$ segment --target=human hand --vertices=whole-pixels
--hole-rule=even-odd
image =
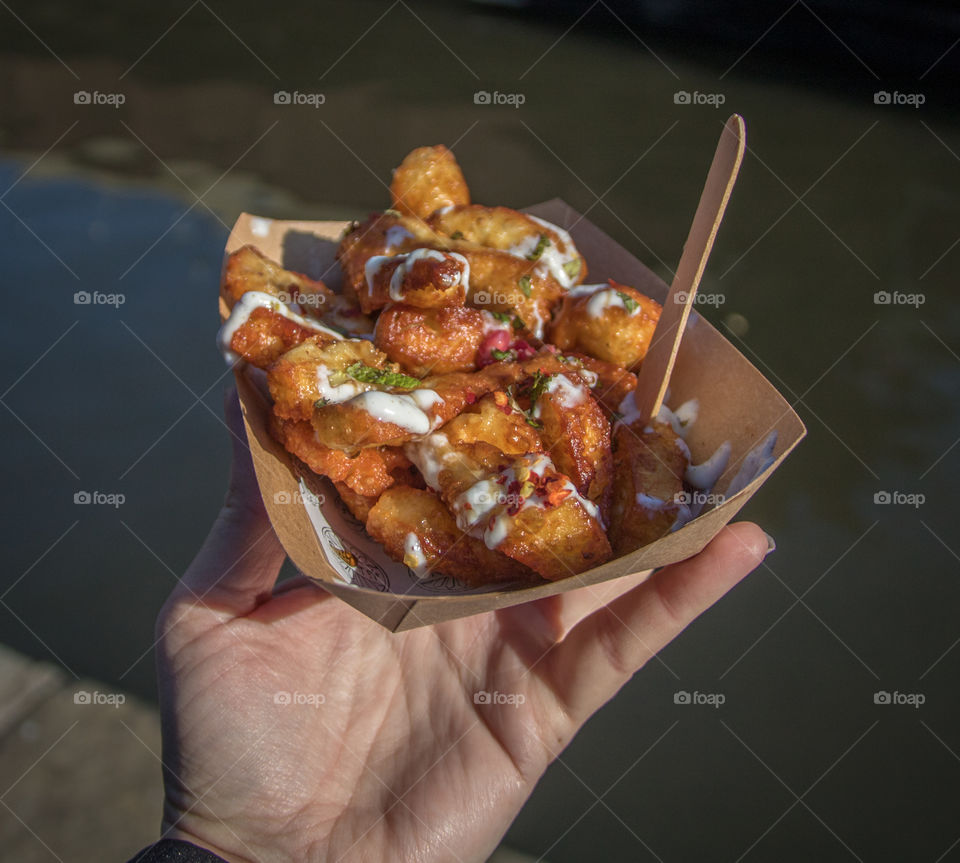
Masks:
[[[186,839],[232,861],[483,860],[492,852],[545,770],[591,714],[612,697],[645,662],[761,562],[768,550],[764,533],[747,522],[726,528],[696,557],[662,569],[648,579],[635,575],[494,612],[393,634],[302,577],[275,586],[284,553],[264,513],[234,392],[225,406],[235,443],[230,492],[205,544],[162,609],[157,624],[165,793],[163,828],[165,837]],[[505,693],[513,703],[476,703],[476,693]]]

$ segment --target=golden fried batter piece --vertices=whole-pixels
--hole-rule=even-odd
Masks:
[[[350,397],[375,387],[349,377],[343,370],[357,362],[380,369],[386,364],[386,356],[368,341],[359,339],[326,340],[321,336],[315,336],[306,340],[281,356],[267,370],[268,385],[274,401],[274,410],[278,416],[289,419],[312,419],[317,400],[332,402]]]
[[[494,466],[504,463],[519,455],[542,452],[544,448],[539,434],[529,423],[525,415],[514,407],[503,390],[497,390],[484,396],[444,426],[443,432],[452,446],[459,448],[481,444],[495,448]]]
[[[344,482],[340,481],[334,483],[336,490],[344,504],[352,515],[366,526],[370,510],[377,502],[379,495],[369,496],[359,494]]]
[[[380,451],[386,462],[394,482],[390,489],[402,488],[417,489],[425,489],[425,484],[419,472],[398,448],[385,448]],[[355,518],[366,524],[370,509],[377,503],[380,495],[361,495],[344,482],[336,481],[334,485],[344,504]]]
[[[532,410],[533,417],[542,424],[540,436],[558,470],[570,478],[580,494],[597,504],[605,521],[609,512],[610,496],[612,492],[613,461],[610,424],[603,410],[591,395],[588,387],[567,374],[548,376],[546,386],[540,381],[541,391]]]
[[[245,245],[228,256],[224,270],[221,288],[221,293],[228,307],[232,308],[235,302],[245,293],[252,291],[260,291],[276,297],[285,303],[302,302],[302,308],[309,311],[321,309],[335,297],[323,282],[286,269],[266,257],[252,245]]]
[[[596,359],[585,354],[573,352],[565,355],[580,363],[584,369],[595,374],[597,379],[592,389],[592,395],[608,410],[612,413],[618,412],[626,395],[636,389],[638,376],[615,364]]]
[[[466,419],[461,415],[452,425],[419,441],[407,445],[404,450],[449,508],[459,527],[483,539],[485,544],[523,563],[548,580],[560,579],[603,563],[610,557],[611,549],[602,527],[593,514],[593,505],[580,496],[567,477],[555,470],[548,456],[537,453],[506,457],[494,447],[481,441],[474,444],[452,444],[446,433],[449,429],[452,437],[460,439],[455,427]],[[482,459],[484,448],[496,455],[492,460]]]
[[[502,330],[512,338],[509,325],[503,325],[487,313],[465,306],[444,306],[434,309],[420,309],[402,303],[393,305],[383,310],[378,319],[374,335],[374,344],[409,374],[417,377],[461,371],[468,372],[476,370],[478,350],[491,333]]]
[[[629,369],[637,367],[649,348],[661,311],[660,304],[633,288],[610,280],[607,285],[580,286],[565,295],[548,332],[548,340],[564,351],[580,351],[601,360]]]
[[[380,256],[369,259],[366,266],[366,289],[359,292],[358,299],[361,310],[366,314],[394,302],[402,302],[418,308],[435,308],[450,305],[462,305],[466,295],[467,262],[462,256],[428,248],[419,248],[411,252],[390,256]]]
[[[555,278],[534,263],[503,251],[470,248],[470,244],[454,242],[450,246],[466,258],[470,267],[470,286],[468,301],[470,305],[490,311],[515,313],[530,332],[538,339],[543,338],[546,324],[550,321],[551,309],[563,293],[563,288]]]
[[[656,422],[648,430],[638,421],[631,425],[618,424],[614,431],[614,487],[609,534],[615,553],[620,556],[655,541],[669,532],[679,513],[682,504],[683,478],[688,462],[685,448],[669,423]]]
[[[336,340],[332,337],[317,333],[317,330],[305,327],[285,316],[262,306],[253,310],[245,322],[235,330],[229,344],[229,349],[252,365],[264,369],[269,366],[285,353],[308,339],[312,338],[319,344],[327,344]]]
[[[470,586],[518,580],[532,584],[540,580],[529,568],[497,551],[489,549],[482,541],[463,533],[444,504],[433,492],[404,487],[393,487],[384,492],[370,511],[366,524],[369,534],[380,543],[391,557],[406,564],[420,575],[443,574],[456,577]]]
[[[410,152],[394,171],[390,189],[393,208],[403,214],[426,219],[437,210],[444,207],[470,204],[470,194],[465,178],[452,152],[442,145],[417,148]]]
[[[340,451],[328,448],[318,443],[309,422],[287,420],[271,414],[269,428],[271,435],[289,451],[315,472],[328,477],[335,482],[342,482],[359,495],[374,498],[396,482],[393,472],[410,464],[402,451],[395,448],[365,449],[354,458]]]
[[[426,434],[444,424],[489,392],[505,388],[538,370],[559,371],[567,368],[556,356],[548,353],[517,363],[498,361],[474,373],[455,372],[422,379],[420,388],[411,391],[391,392],[385,389],[367,391],[340,403],[316,404],[313,409],[312,421],[318,440],[327,446],[351,452],[367,447],[395,446]],[[300,395],[299,390],[294,389],[294,395]]]
[[[422,221],[413,217],[400,215],[393,211],[371,213],[366,221],[351,226],[342,237],[337,252],[337,259],[343,272],[343,293],[353,299],[357,299],[367,290],[366,267],[367,261],[374,256],[394,255],[411,251],[419,247],[430,246],[437,248],[446,248],[446,239],[432,230]]]
[[[510,530],[497,549],[528,566],[546,579],[552,581],[563,579],[600,565],[612,557],[611,546],[601,524],[583,507],[582,500],[571,495],[552,505],[523,507],[514,517]],[[543,480],[566,479],[563,475],[546,469]]]
[[[428,224],[440,233],[495,250],[508,251],[517,256],[546,265],[564,286],[579,284],[587,273],[586,263],[568,235],[557,228],[511,208],[499,206],[491,207],[472,204],[438,211],[428,219]]]

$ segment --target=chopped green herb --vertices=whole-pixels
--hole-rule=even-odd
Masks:
[[[628,314],[631,314],[640,306],[637,300],[622,291],[616,291],[622,301]]]
[[[498,361],[513,361],[516,357],[515,352],[511,350],[506,351],[497,349],[492,349],[491,354],[494,359]]]
[[[458,230],[450,235],[450,239],[457,240],[463,239],[464,236],[462,232]]]
[[[361,382],[405,389],[415,389],[420,385],[421,380],[404,374],[383,369],[379,369],[368,366],[359,361],[347,367],[346,372],[349,376]],[[331,375],[331,384],[334,381]]]
[[[403,215],[397,210],[388,208],[383,211],[385,215],[397,217],[401,217]]]
[[[512,320],[512,327],[515,333],[521,332],[525,327],[524,323],[518,316],[514,316]]]
[[[524,417],[528,425],[529,425],[535,429],[542,429],[543,427],[542,423],[528,415],[524,413]]]
[[[545,374],[537,370],[534,374],[530,392],[530,406],[532,411],[539,398],[546,390],[550,381],[555,376],[551,374]]]
[[[511,314],[505,312],[494,311],[490,313],[499,321],[503,323],[509,323],[511,320]]]
[[[579,257],[575,259],[567,262],[563,264],[563,269],[568,277],[572,280],[574,280],[579,276],[581,268],[581,261]]]
[[[550,238],[546,235],[541,234],[537,243],[537,244],[531,254],[527,256],[527,259],[531,261],[535,261],[539,260],[545,250],[550,244]]]
[[[528,275],[523,275],[518,281],[518,286],[525,297],[530,298],[531,296],[531,277]]]
[[[328,404],[328,400],[325,398],[320,398],[314,401],[314,409],[322,408]]]

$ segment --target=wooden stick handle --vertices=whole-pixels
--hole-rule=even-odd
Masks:
[[[744,155],[746,133],[743,118],[735,114],[727,120],[720,138],[679,263],[649,350],[642,364],[634,396],[637,409],[646,424],[657,416],[666,394],[675,360],[691,308],[736,179]]]

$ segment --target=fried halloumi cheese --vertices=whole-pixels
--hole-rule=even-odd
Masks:
[[[636,368],[644,358],[652,340],[661,312],[660,304],[633,288],[610,280],[607,284],[579,286],[565,294],[548,331],[548,340],[563,351],[579,351],[627,369]]]
[[[345,370],[357,363],[367,367],[383,368],[387,358],[370,341],[357,339],[326,340],[322,337],[311,337],[284,354],[267,369],[267,379],[270,392],[274,400],[274,412],[282,418],[310,420],[313,416],[318,402],[325,404],[347,399],[365,391],[375,389],[374,385],[351,377]]]
[[[395,302],[402,302],[418,308],[434,308],[451,305],[463,305],[470,266],[462,255],[428,248],[419,248],[410,252],[389,256],[374,256],[365,264],[366,288],[358,293],[358,303],[365,314]]]
[[[265,370],[282,355],[312,337],[318,344],[325,344],[338,340],[338,336],[325,332],[305,319],[262,306],[253,309],[229,333],[229,341],[223,346],[250,364]],[[239,306],[234,306],[235,314]]]
[[[521,562],[549,580],[563,578],[602,563],[609,558],[611,550],[594,505],[580,495],[568,478],[556,470],[548,455],[531,451],[521,455],[508,455],[489,441],[496,441],[510,448],[527,449],[532,446],[521,430],[522,422],[511,421],[519,411],[511,407],[511,415],[495,410],[462,413],[436,433],[406,445],[404,451],[421,472],[428,486],[437,491],[452,513],[459,527],[497,550]]]
[[[420,377],[430,374],[443,374],[451,372],[470,372],[476,370],[481,347],[495,333],[505,333],[507,344],[514,335],[511,326],[500,321],[488,312],[464,306],[444,306],[432,309],[422,309],[400,303],[389,306],[380,313],[374,333],[374,344],[409,374]]]
[[[352,452],[364,447],[398,445],[431,432],[458,415],[468,406],[492,391],[505,388],[540,369],[549,372],[567,368],[555,355],[545,354],[520,362],[496,362],[472,373],[454,372],[412,381],[410,386],[373,386],[344,401],[315,404],[311,418],[319,441],[327,446]]]
[[[582,282],[587,272],[586,262],[567,233],[557,226],[511,208],[499,206],[491,207],[472,204],[439,210],[428,219],[428,224],[437,231],[454,239],[460,239],[488,248],[508,252],[515,256],[539,265],[548,271],[565,289]]]
[[[232,308],[242,295],[250,291],[257,291],[269,294],[286,303],[302,303],[304,310],[319,309],[331,302],[335,295],[322,281],[312,279],[302,274],[285,269],[262,254],[254,246],[246,245],[229,255],[225,265],[221,287],[221,293],[228,307]]]
[[[343,272],[343,293],[356,301],[367,289],[366,264],[372,257],[387,256],[409,252],[420,247],[446,248],[448,242],[446,238],[436,233],[424,222],[414,217],[402,215],[394,211],[374,212],[365,221],[351,225],[344,234],[338,247],[337,258]]]
[[[393,559],[403,562],[421,576],[435,573],[455,576],[470,586],[507,581],[537,582],[540,578],[526,566],[494,549],[490,549],[480,540],[461,531],[446,506],[433,491],[396,486],[385,491],[369,511],[366,526],[371,536],[380,543]]]
[[[469,189],[461,169],[452,152],[442,145],[416,148],[408,154],[394,171],[390,188],[392,208],[405,215],[426,219],[436,211],[444,207],[465,205],[470,203]]]
[[[542,425],[540,437],[558,470],[570,478],[579,493],[596,504],[605,520],[609,512],[610,496],[612,492],[613,461],[610,424],[602,408],[592,396],[589,387],[573,375],[560,374],[535,377],[530,397],[533,401],[531,416]]]
[[[363,450],[354,458],[343,452],[325,447],[317,441],[309,422],[283,419],[272,413],[269,428],[271,435],[291,453],[316,473],[326,476],[336,482],[342,482],[358,495],[374,499],[385,490],[396,483],[395,471],[410,465],[402,450],[394,448],[372,448]]]
[[[538,339],[544,338],[546,324],[550,321],[551,309],[563,294],[563,288],[553,276],[532,262],[503,251],[471,247],[456,241],[451,246],[468,261],[470,269],[470,284],[467,303],[487,311],[516,314],[530,333]]]
[[[619,424],[614,429],[614,481],[609,536],[615,552],[619,556],[651,543],[669,532],[681,511],[684,473],[688,464],[687,448],[669,423],[656,422],[649,428],[636,421],[633,425]]]
[[[570,352],[565,356],[576,361],[588,372],[597,377],[591,389],[592,395],[612,414],[619,411],[625,397],[637,388],[637,375],[613,363],[602,361],[578,352]]]

